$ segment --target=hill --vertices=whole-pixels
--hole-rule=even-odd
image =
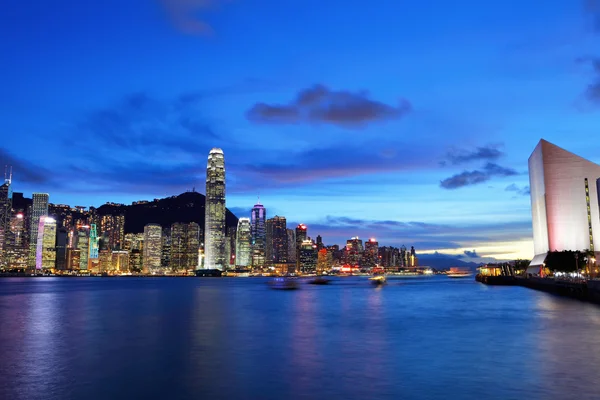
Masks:
[[[474,271],[479,265],[478,263],[470,262],[466,262],[454,256],[438,253],[432,254],[418,254],[419,265],[426,266],[440,270],[447,269],[451,267],[457,267],[468,268]]]
[[[159,224],[165,228],[176,222],[188,223],[191,222],[197,222],[203,229],[205,218],[205,195],[195,192],[186,192],[179,195],[147,202],[142,204],[122,205],[105,204],[97,208],[98,215],[125,215],[125,233],[138,233],[143,232],[145,224],[154,223]],[[238,219],[231,211],[227,209],[226,214],[226,223],[227,227],[232,227],[237,226]]]

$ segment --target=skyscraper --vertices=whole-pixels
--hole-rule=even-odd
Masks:
[[[143,270],[147,273],[159,273],[161,268],[162,244],[162,229],[160,225],[156,224],[147,224],[144,228],[143,264]]]
[[[276,216],[271,219],[272,223],[271,230],[272,241],[271,239],[272,253],[272,262],[275,264],[282,264],[288,262],[287,253],[288,248],[287,225],[286,218],[284,217]]]
[[[38,254],[36,256],[37,260],[41,262],[38,269],[45,269],[50,270],[55,268],[56,264],[56,227],[57,229],[56,221],[50,217],[44,217],[40,219],[40,223],[38,229],[38,241],[41,239],[41,244],[38,242],[37,250]],[[38,267],[37,263],[35,267]]]
[[[9,243],[11,218],[12,216],[12,200],[11,177],[7,176],[5,171],[5,182],[0,187],[0,267],[8,266],[9,260],[9,252],[7,251]]]
[[[265,265],[266,235],[266,210],[264,206],[259,203],[256,203],[251,211],[251,224],[252,246],[252,267],[262,267]]]
[[[249,218],[239,218],[238,223],[236,234],[236,266],[242,267],[246,267],[251,265],[251,224]]]
[[[39,225],[41,216],[48,216],[48,209],[49,195],[44,193],[33,193],[33,201],[31,209],[31,214],[29,219],[30,223],[30,238],[29,267],[31,268],[36,267],[36,257]]]
[[[583,250],[588,249],[598,253],[600,249],[600,165],[591,162],[542,139],[538,144],[529,159],[529,173],[534,249],[535,256],[530,265],[532,267],[543,265],[548,251]]]
[[[226,268],[225,243],[226,215],[225,194],[225,174],[224,155],[222,150],[218,148],[213,148],[210,152],[208,158],[206,178],[205,217],[205,250],[204,269],[217,269],[222,270]]]
[[[371,268],[378,264],[379,264],[379,254],[378,243],[375,238],[370,238],[365,244],[365,249],[363,258],[363,262],[364,266]]]
[[[288,249],[287,256],[288,263],[296,263],[296,247],[295,230],[293,229],[287,229],[287,245]]]
[[[266,233],[265,238],[265,264],[269,266],[273,266],[273,218],[271,218],[266,220],[265,225],[265,229]]]
[[[81,270],[88,270],[88,265],[90,249],[90,243],[89,236],[90,230],[89,226],[83,226],[78,228],[75,238],[75,247],[79,252],[78,254],[79,264],[78,268]]]
[[[301,223],[296,227],[295,232],[295,239],[296,261],[296,272],[300,272],[301,269],[300,250],[303,242],[307,240],[307,226]]]
[[[299,255],[299,271],[303,274],[311,274],[316,272],[318,258],[317,245],[313,244],[311,240],[304,240],[300,246]]]

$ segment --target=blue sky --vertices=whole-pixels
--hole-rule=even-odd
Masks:
[[[1,162],[14,165],[14,191],[50,193],[52,202],[96,206],[108,201],[125,202],[177,194],[194,187],[203,193],[206,157],[211,147],[222,147],[226,155],[228,204],[240,217],[249,211],[259,194],[270,215],[285,215],[291,223],[306,222],[311,236],[321,233],[326,243],[344,243],[349,236],[377,237],[381,245],[415,245],[420,251],[462,254],[476,249],[476,259],[532,256],[527,158],[541,137],[596,162],[600,161],[597,129],[600,123],[600,5],[598,1],[457,1],[177,0],[104,0],[36,2],[5,0],[0,11],[0,131],[2,135]]]

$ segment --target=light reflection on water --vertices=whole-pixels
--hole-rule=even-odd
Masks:
[[[107,399],[155,398],[294,399],[306,398],[475,399],[596,399],[600,397],[596,384],[600,371],[600,307],[517,287],[488,287],[472,282],[435,277],[426,279],[392,280],[383,288],[374,288],[363,278],[344,278],[326,286],[303,285],[299,291],[273,291],[260,279],[123,279],[0,279],[0,399]]]

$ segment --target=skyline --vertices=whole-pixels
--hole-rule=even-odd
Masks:
[[[468,262],[486,256],[511,259],[533,257],[527,159],[541,137],[595,163],[600,145],[592,142],[600,104],[600,55],[597,50],[599,11],[597,2],[550,1],[542,8],[532,1],[482,5],[472,1],[424,6],[413,2],[368,7],[366,2],[321,4],[315,1],[284,4],[267,1],[234,0],[197,14],[185,13],[196,1],[91,1],[84,4],[66,0],[43,6],[10,1],[0,22],[0,34],[15,39],[0,43],[0,48],[11,62],[0,65],[0,82],[6,90],[0,116],[0,130],[12,133],[3,140],[0,161],[13,166],[13,189],[24,193],[49,192],[51,202],[101,206],[105,201],[124,202],[170,196],[204,185],[203,159],[211,147],[222,147],[228,158],[227,204],[237,217],[247,217],[259,194],[270,216],[283,215],[292,223],[304,223],[330,243],[343,243],[352,236],[374,237],[387,245],[413,244],[422,251],[462,254]],[[454,8],[464,11],[450,19],[446,17]],[[44,47],[37,39],[44,33]],[[36,139],[24,144],[23,137]]]

